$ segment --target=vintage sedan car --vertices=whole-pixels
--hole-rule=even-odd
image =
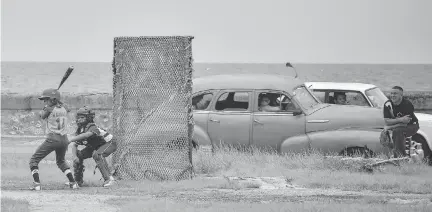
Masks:
[[[386,151],[379,141],[379,136],[384,125],[384,121],[375,108],[367,107],[349,107],[323,103],[313,95],[302,80],[293,77],[276,75],[256,74],[235,74],[231,75],[217,75],[195,78],[193,82],[193,93],[192,97],[193,113],[195,123],[193,137],[193,141],[202,146],[209,146],[214,147],[224,143],[235,146],[253,146],[265,149],[270,148],[280,153],[297,152],[302,152],[309,149],[314,149],[327,153],[351,154],[358,151],[366,153],[380,153]],[[272,110],[261,109],[266,102]]]
[[[346,96],[346,107],[363,108],[374,108],[377,115],[382,117],[383,111],[382,111],[384,104],[389,98],[384,94],[380,88],[372,84],[360,83],[325,82],[306,82],[305,84],[321,102],[326,103],[335,104],[334,97],[335,92],[344,93]],[[430,139],[432,135],[432,115],[416,112],[415,115],[419,119],[420,129],[412,138],[415,142],[421,143],[424,151],[425,157],[432,156],[432,151],[430,147],[432,147],[432,142]],[[368,116],[364,116],[365,119],[371,118]]]

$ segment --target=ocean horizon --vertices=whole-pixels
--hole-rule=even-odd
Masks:
[[[62,92],[75,93],[112,93],[112,79],[113,75],[111,66],[111,62],[59,62],[1,61],[1,93],[39,93],[44,89],[51,87],[57,87],[65,71],[70,64],[76,68],[69,78],[62,87]],[[300,78],[306,81],[325,81],[370,83],[376,85],[382,89],[386,90],[395,85],[399,85],[408,91],[432,91],[432,64],[367,64],[319,63],[291,63],[296,69]],[[193,67],[194,71],[193,78],[204,76],[219,74],[242,73],[262,73],[294,76],[295,73],[293,69],[285,67],[285,63],[202,63],[194,62]]]

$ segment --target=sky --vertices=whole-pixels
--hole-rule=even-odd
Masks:
[[[112,62],[114,36],[168,36],[175,35],[194,36],[192,44],[194,62],[249,63],[284,63],[288,61],[298,63],[432,63],[432,0],[260,0],[158,0],[123,0],[119,1],[107,0],[76,0],[70,1],[48,0],[1,0],[1,61],[56,61],[79,62]]]

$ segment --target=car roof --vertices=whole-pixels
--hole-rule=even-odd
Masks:
[[[290,76],[279,75],[265,74],[222,74],[220,75],[213,75],[196,78],[193,79],[193,93],[206,90],[213,89],[248,89],[252,90],[257,89],[269,89],[282,90],[287,92],[292,95],[292,92],[294,88],[300,85],[304,85],[304,81],[294,77]]]
[[[372,84],[361,83],[349,82],[305,82],[305,85],[311,89],[315,89],[332,90],[345,90],[364,91],[373,88],[378,87]]]

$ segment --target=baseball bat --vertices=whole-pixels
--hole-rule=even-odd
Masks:
[[[57,90],[61,89],[60,88],[63,84],[68,78],[74,69],[74,68],[73,66],[69,66],[69,67],[63,77],[59,85]]]

